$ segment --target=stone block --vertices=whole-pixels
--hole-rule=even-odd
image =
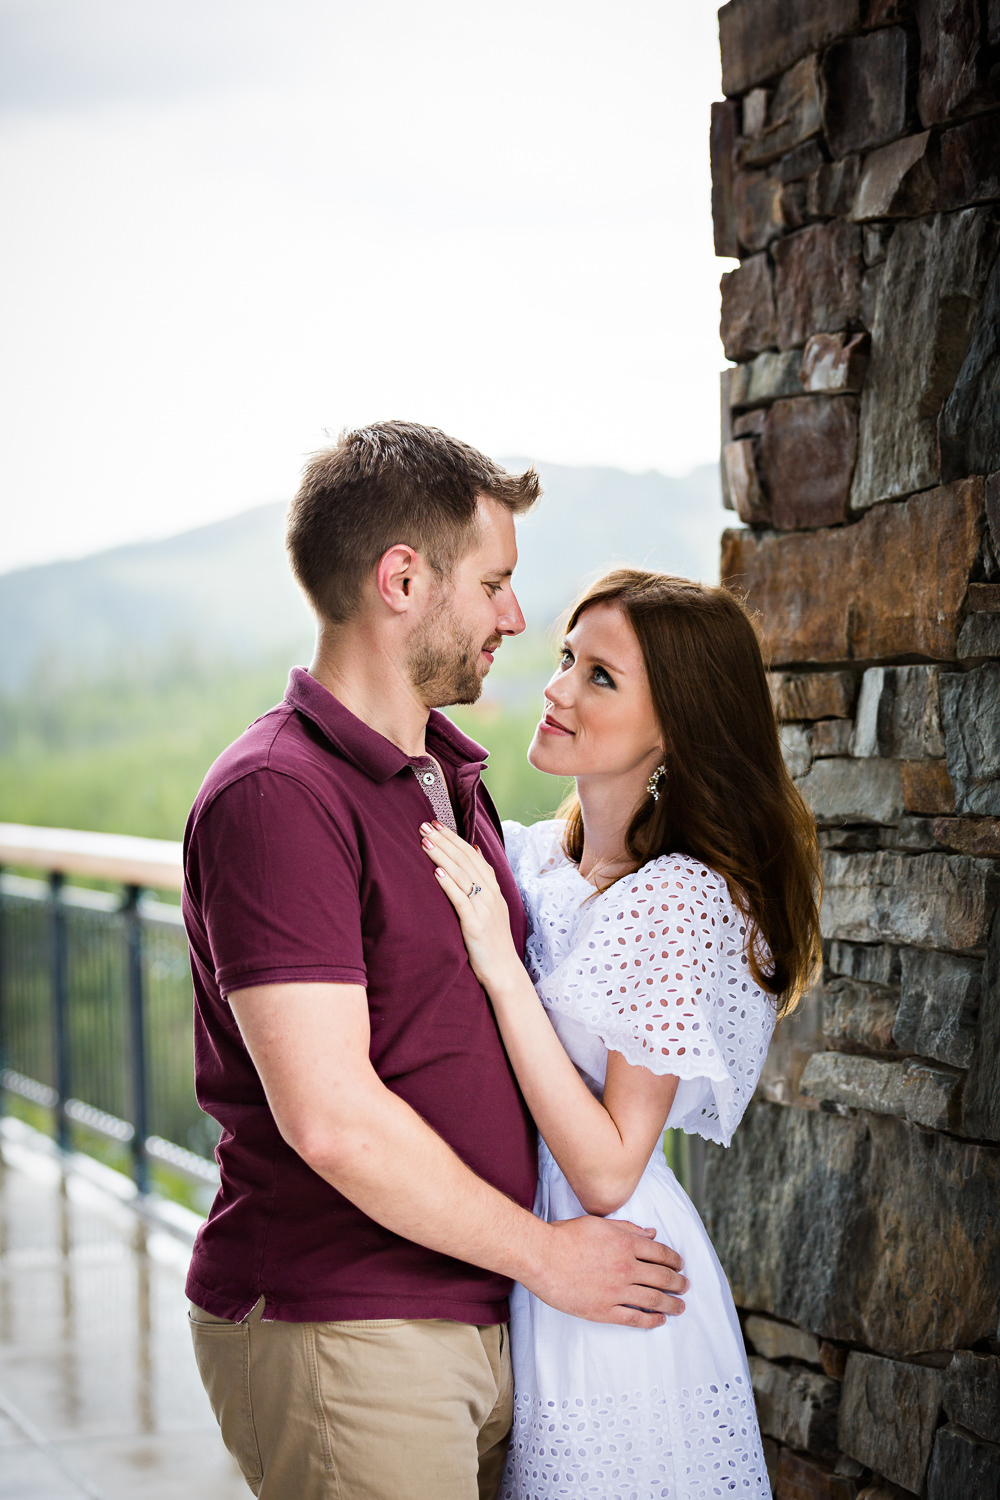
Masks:
[[[823,101],[823,129],[830,152],[835,159],[891,141],[905,133],[908,122],[908,85],[911,71],[910,44],[906,29],[896,26],[835,41],[824,53],[822,67]]]
[[[818,332],[835,332],[846,328],[858,316],[860,305],[862,262],[860,229],[855,225],[838,220],[830,223],[810,226],[777,242],[773,248],[778,347],[783,349],[803,345],[809,336]]]
[[[956,653],[959,660],[964,661],[1000,657],[1000,614],[975,613],[968,615],[959,634]]]
[[[939,1061],[958,1068],[967,1068],[973,1056],[980,1001],[983,965],[981,960],[913,948],[903,948],[900,953],[901,973],[900,997],[891,1036],[899,1050]]]
[[[741,414],[733,418],[732,429],[733,437],[738,439],[750,436],[758,437],[762,434],[765,413],[764,409],[757,408]]]
[[[874,1347],[894,1357],[965,1347],[995,1336],[1000,1308],[1000,1218],[995,1211],[1000,1187],[1000,1150],[917,1128],[893,1117],[867,1114],[842,1115],[754,1101],[728,1149],[707,1147],[702,1214],[739,1305],[799,1324],[825,1339]]]
[[[986,1441],[1000,1444],[1000,1358],[961,1349],[955,1353],[945,1375],[942,1403],[948,1418]]]
[[[972,209],[899,225],[891,240],[873,321],[871,359],[861,403],[859,457],[852,489],[852,505],[858,509],[935,485],[939,479],[938,416],[954,387],[972,340],[975,320],[996,248],[998,217],[993,209]]]
[[[859,825],[835,825],[828,828],[822,827],[817,830],[818,847],[822,851],[830,850],[857,851],[874,851],[882,848],[890,830],[883,827]]]
[[[940,852],[941,847],[933,832],[933,819],[925,816],[904,814],[893,827],[883,830],[882,847],[913,852]],[[906,784],[904,775],[904,801],[906,792]],[[905,771],[905,761],[900,769]]]
[[[733,501],[729,490],[724,454],[725,447],[732,439],[732,422],[731,399],[732,378],[736,371],[730,367],[720,371],[720,485],[723,507],[730,510],[734,509]]]
[[[838,1383],[815,1371],[798,1366],[785,1367],[755,1355],[748,1360],[761,1430],[781,1442],[822,1454],[836,1454],[837,1418],[840,1390]]]
[[[826,163],[816,168],[806,180],[805,213],[810,218],[837,218],[849,216],[854,203],[860,178],[861,158],[855,154],[832,163]]]
[[[940,660],[954,660],[959,620],[969,575],[979,549],[983,483],[976,477],[917,496],[906,502],[875,507],[855,525],[810,533],[763,534],[727,530],[722,537],[721,578],[748,593],[751,607],[759,611],[770,657],[774,665],[915,655]]]
[[[808,1061],[800,1083],[801,1093],[821,1101],[901,1119],[933,1129],[948,1129],[956,1123],[962,1080],[960,1075],[910,1060],[893,1061],[832,1051],[814,1054]]]
[[[795,62],[840,36],[857,29],[861,20],[861,0],[731,0],[719,10],[719,23],[723,92],[729,97],[743,95],[756,86],[775,79]]]
[[[895,226],[890,223],[866,223],[863,227],[863,253],[866,267],[872,267],[883,264],[887,258],[888,244]]]
[[[857,393],[861,391],[868,362],[870,341],[867,334],[861,333],[849,338],[844,333],[826,334],[815,334],[807,341],[802,357],[799,375],[803,389],[810,393]]]
[[[778,399],[795,397],[805,394],[801,378],[802,356],[797,349],[783,352],[767,351],[746,363],[737,366],[731,373],[729,396],[733,410],[746,410],[762,407]]]
[[[833,1379],[842,1380],[845,1372],[847,1355],[849,1351],[843,1346],[824,1339],[820,1344],[820,1364],[824,1372]]]
[[[769,101],[767,112],[767,122],[759,131],[747,136],[742,144],[742,162],[748,165],[767,165],[819,134],[822,125],[819,69],[817,56],[811,55],[803,58],[782,75]]]
[[[1000,816],[1000,664],[991,662],[963,673],[943,673],[941,679],[942,716],[944,721],[948,771],[955,790],[955,811],[961,815]]]
[[[781,723],[779,727],[779,738],[783,759],[790,775],[797,779],[807,775],[812,761],[810,740],[810,730],[806,725],[793,723]]]
[[[1000,473],[994,473],[987,476],[984,487],[987,524],[995,555],[1000,556]]]
[[[740,519],[746,524],[752,525],[765,523],[770,518],[770,507],[760,486],[755,455],[755,444],[751,438],[728,442],[723,450],[723,465],[726,476],[726,486],[734,507]]]
[[[996,254],[982,300],[977,311],[967,351],[951,392],[944,405],[938,425],[941,476],[946,479],[967,473],[987,474],[1000,467],[1000,272],[1000,252]]]
[[[740,252],[733,192],[734,178],[734,156],[739,130],[740,105],[734,101],[720,101],[711,104],[710,151],[712,190],[711,194],[715,255],[722,257],[738,258]]]
[[[935,820],[933,826],[934,838],[948,850],[976,857],[1000,857],[1000,818],[984,818],[973,820],[943,817]]]
[[[938,189],[938,144],[931,132],[905,137],[870,153],[864,161],[850,216],[857,222],[872,220],[914,218],[930,212],[934,206]]]
[[[1000,584],[975,582],[969,585],[967,600],[970,611],[975,612],[1000,613]]]
[[[820,1361],[820,1351],[819,1340],[812,1334],[795,1326],[751,1313],[744,1321],[744,1333],[756,1354],[770,1361],[788,1359],[811,1365],[818,1365]]]
[[[996,104],[985,85],[985,39],[981,29],[980,7],[976,0],[917,0],[916,11],[920,45],[917,103],[920,119],[925,126],[938,125]]]
[[[812,736],[812,753],[814,758],[838,757],[850,754],[854,726],[848,720],[823,720],[814,725]]]
[[[915,1493],[921,1492],[929,1461],[941,1400],[943,1377],[940,1371],[853,1351],[847,1361],[838,1426],[838,1440],[843,1451],[883,1476]]]
[[[914,0],[868,0],[864,15],[863,25],[866,30],[913,20],[913,10]]]
[[[931,816],[948,814],[955,811],[955,792],[949,773],[947,763],[944,759],[911,760],[899,762],[904,810],[908,812]]]
[[[1000,1446],[978,1440],[957,1427],[945,1425],[936,1435],[927,1477],[926,1500],[987,1500],[1000,1500]]]
[[[900,997],[899,987],[866,983],[850,978],[841,977],[830,981],[824,986],[823,1033],[828,1046],[833,1050],[846,1053],[869,1052],[891,1053],[896,1051],[893,1038]]]
[[[741,246],[751,252],[764,250],[770,242],[782,234],[788,225],[783,200],[783,187],[777,173],[760,171],[741,171],[734,176],[733,197],[737,226],[737,235]]]
[[[885,265],[881,264],[865,270],[862,279],[861,308],[860,319],[864,328],[870,330],[874,325],[874,319],[882,282],[884,278]]]
[[[835,941],[830,944],[827,963],[831,972],[844,977],[879,985],[899,985],[901,973],[900,949],[889,945]]]
[[[781,531],[836,524],[847,519],[851,483],[857,450],[858,407],[855,397],[819,395],[806,399],[776,401],[768,411],[761,440],[760,459],[764,485],[770,498],[772,524]]]
[[[813,139],[806,142],[781,158],[778,168],[783,183],[788,184],[805,179],[825,163],[825,157],[822,149],[817,140]]]
[[[751,90],[742,100],[742,136],[747,137],[758,137],[766,127],[768,114],[768,106],[773,90],[759,87]]]
[[[1000,1141],[1000,917],[995,922],[987,953],[983,976],[976,1044],[967,1077],[963,1107],[963,1131],[974,1138]]]
[[[857,1486],[851,1478],[835,1471],[832,1465],[820,1459],[795,1452],[789,1448],[783,1448],[780,1454],[774,1488],[775,1500],[855,1500]]]
[[[991,861],[939,854],[908,855],[887,851],[872,853],[828,853],[824,858],[824,890],[820,915],[824,937],[857,941],[882,941],[975,954],[985,947],[1000,890],[1000,875]]]
[[[748,359],[762,350],[774,346],[776,339],[776,314],[771,275],[766,253],[750,256],[736,269],[723,275],[720,282],[722,305],[720,333],[727,359],[735,361]]]
[[[835,718],[851,718],[857,691],[856,678],[848,670],[817,673],[790,673],[772,672],[768,674],[769,685],[777,719],[781,721],[809,720]]]
[[[1000,115],[993,114],[975,119],[945,132],[941,140],[941,151],[937,206],[939,210],[945,211],[1000,198]]]
[[[814,1052],[823,1048],[821,1021],[824,985],[820,980],[801,999],[795,1010],[781,1021],[777,1027],[767,1054],[758,1087],[759,1095],[781,1105],[801,1101],[799,1082],[808,1059]]]
[[[860,760],[851,758],[817,760],[799,782],[799,788],[818,823],[868,823],[885,824],[893,822],[904,811],[903,792],[899,762],[886,760]]]
[[[946,751],[940,720],[939,668],[912,666],[899,668],[871,668],[864,673],[859,694],[852,750],[857,756],[914,759],[921,757],[942,757]]]

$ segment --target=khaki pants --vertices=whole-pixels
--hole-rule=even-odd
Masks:
[[[191,1305],[189,1318],[198,1366],[225,1442],[258,1500],[494,1500],[502,1473],[512,1418],[512,1379],[506,1326],[473,1326],[444,1320],[387,1320],[303,1323],[261,1321],[263,1298],[241,1324],[217,1318]]]

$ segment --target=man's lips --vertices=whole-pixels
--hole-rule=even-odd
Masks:
[[[572,737],[574,732],[562,725],[549,714],[547,712],[540,722],[539,727],[541,730],[550,734]]]
[[[481,655],[485,657],[490,665],[492,665],[496,651],[500,648],[501,643],[500,639],[495,641],[488,641],[481,649]]]

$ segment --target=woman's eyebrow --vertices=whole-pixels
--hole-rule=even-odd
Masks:
[[[628,675],[627,669],[616,665],[608,659],[601,656],[596,656],[589,652],[583,652],[583,659],[593,665],[598,665],[603,667],[613,674],[622,675]],[[581,659],[573,649],[567,640],[564,644],[564,649],[570,650],[571,654],[577,655],[577,660]]]

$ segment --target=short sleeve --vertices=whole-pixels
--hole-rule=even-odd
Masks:
[[[667,1124],[727,1144],[756,1086],[774,1023],[774,1006],[753,979],[744,953],[745,929],[722,878],[696,861],[672,855],[655,861],[595,899],[593,915],[582,924],[568,959],[538,985],[546,1006],[570,1014],[597,1033],[609,1051],[617,1051],[630,1063],[681,1080]]]
[[[565,824],[560,820],[545,820],[526,826],[512,820],[503,820],[502,827],[507,857],[518,884],[522,888],[540,874],[565,860],[561,847],[561,840]]]
[[[189,835],[186,868],[189,899],[200,920],[217,982],[223,994],[252,985],[311,982],[366,983],[360,904],[360,856],[347,819],[321,803],[303,784],[284,774],[261,769],[225,787],[204,810]]]

